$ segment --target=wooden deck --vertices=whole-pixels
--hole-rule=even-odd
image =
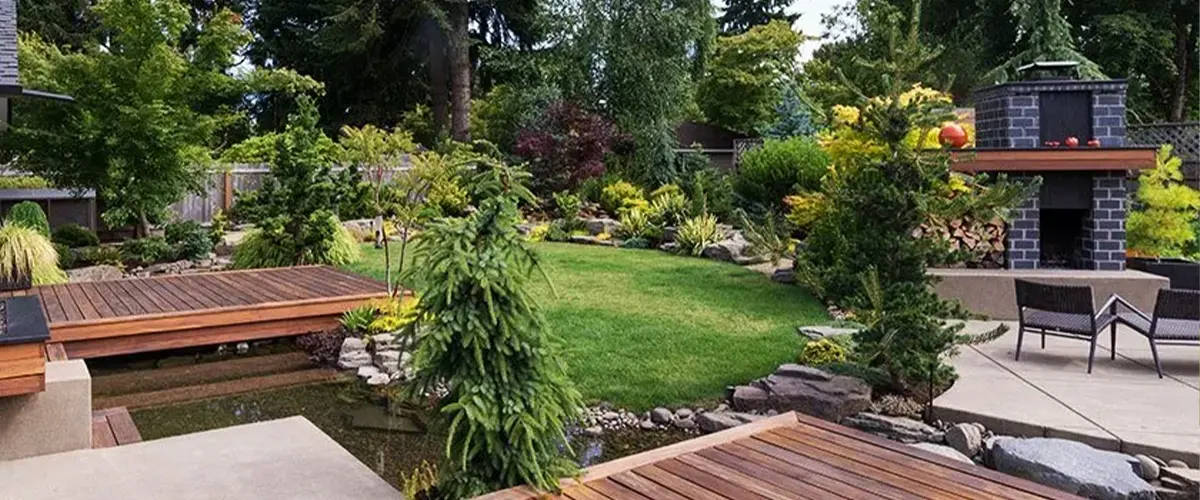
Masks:
[[[519,500],[539,498],[566,498],[578,500],[672,500],[699,499],[724,500],[822,499],[843,498],[870,499],[1005,499],[1021,500],[1078,498],[1073,495],[981,467],[960,462],[814,418],[791,413],[587,468],[578,480],[564,480],[562,494],[541,496],[528,487],[511,488],[477,498],[488,500]]]
[[[92,417],[92,449],[105,448],[134,443],[143,441],[140,433],[126,408],[121,407],[94,411]]]
[[[14,294],[39,294],[50,329],[48,350],[74,358],[86,358],[295,335],[334,328],[341,313],[371,299],[386,296],[386,287],[383,283],[323,266],[297,267],[216,272],[109,281],[41,286]],[[12,296],[13,291],[0,296]]]

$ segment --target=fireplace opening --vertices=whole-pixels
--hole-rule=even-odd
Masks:
[[[1084,209],[1042,209],[1039,215],[1040,257],[1039,268],[1056,268],[1081,269],[1085,267],[1085,257],[1083,253],[1084,228],[1088,211]]]

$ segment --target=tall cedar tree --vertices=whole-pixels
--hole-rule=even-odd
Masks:
[[[1017,45],[1022,50],[988,73],[985,78],[1001,81],[1015,78],[1017,67],[1038,61],[1074,61],[1079,63],[1079,72],[1082,77],[1090,79],[1099,79],[1106,78],[1098,65],[1079,52],[1070,26],[1062,12],[1062,0],[1013,0],[1012,9],[1018,20],[1018,36]]]
[[[799,14],[786,14],[786,8],[792,3],[788,0],[728,0],[725,10],[718,20],[723,35],[736,35],[744,33],[755,26],[764,25],[774,20],[784,21],[789,27],[799,18]]]
[[[298,111],[291,116],[285,133],[279,136],[276,143],[277,153],[268,176],[256,196],[261,204],[258,208],[258,220],[253,221],[274,249],[287,256],[293,265],[311,264],[314,256],[327,255],[334,242],[339,223],[331,207],[335,206],[335,188],[328,163],[323,161],[319,143],[322,133],[317,127],[317,111],[312,98],[302,97],[297,100]]]
[[[534,200],[524,184],[528,174],[489,160],[477,161],[478,174],[473,181],[480,209],[464,217],[440,219],[422,233],[407,281],[416,285],[424,319],[417,341],[415,391],[429,391],[442,384],[449,390],[440,412],[449,423],[445,462],[438,488],[446,498],[466,498],[522,483],[544,490],[557,490],[559,478],[573,474],[577,466],[560,451],[565,442],[564,425],[579,415],[582,400],[567,377],[556,343],[528,289],[528,279],[539,263],[537,256],[517,229],[519,201]]]

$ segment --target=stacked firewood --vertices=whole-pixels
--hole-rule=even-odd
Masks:
[[[972,268],[1005,268],[1005,245],[1006,229],[1005,222],[999,218],[988,220],[978,220],[968,216],[949,220],[933,218],[912,233],[914,237],[938,238],[949,243],[951,249],[966,254],[966,259],[959,263],[960,266]]]

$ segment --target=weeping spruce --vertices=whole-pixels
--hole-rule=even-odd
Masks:
[[[408,281],[416,286],[426,321],[418,338],[415,390],[429,390],[441,382],[450,390],[440,410],[448,426],[446,459],[437,488],[445,498],[464,498],[525,483],[542,490],[557,490],[559,478],[573,475],[578,468],[565,454],[564,425],[579,415],[582,399],[569,380],[556,343],[527,288],[531,275],[537,268],[537,257],[517,230],[519,199],[532,197],[522,183],[529,174],[482,158],[474,184],[479,209],[465,217],[441,219],[419,236]]]

